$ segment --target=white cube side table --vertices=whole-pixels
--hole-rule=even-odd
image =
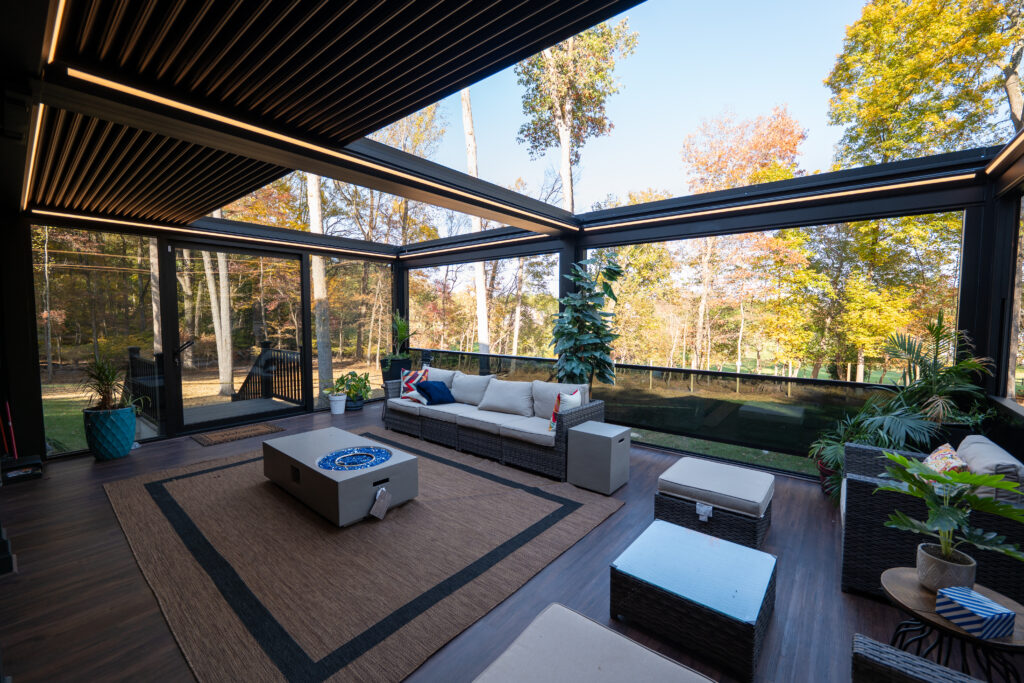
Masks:
[[[609,495],[629,480],[630,428],[596,421],[589,421],[571,428],[568,435],[567,480],[576,486]]]

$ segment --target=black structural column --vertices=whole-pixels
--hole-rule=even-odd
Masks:
[[[571,273],[573,264],[585,258],[586,250],[582,247],[577,233],[563,235],[560,239],[560,248],[558,254],[559,259],[558,268],[559,275],[558,282],[558,295],[560,299],[575,290],[575,286],[565,276]],[[563,308],[560,303],[559,310]]]
[[[311,263],[309,254],[303,254],[300,258],[300,271],[302,338],[302,382],[303,404],[306,411],[313,411],[317,397],[314,393],[314,387],[319,385],[313,381],[312,353],[312,329],[311,308],[312,304],[311,287]]]
[[[990,186],[985,204],[968,207],[965,211],[964,222],[958,328],[966,331],[975,344],[975,355],[992,358],[995,363],[992,376],[986,379],[986,391],[997,396],[1005,395],[1010,320],[1019,218],[1019,196],[1012,194],[996,199]]]
[[[171,435],[179,433],[183,427],[181,376],[180,357],[177,350],[181,345],[178,302],[177,266],[175,248],[166,238],[158,238],[157,243],[158,258],[160,309],[163,353],[162,358],[163,387],[166,408],[165,415],[161,416],[166,434]]]

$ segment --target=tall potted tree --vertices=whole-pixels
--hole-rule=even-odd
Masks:
[[[400,379],[402,370],[411,370],[411,358],[406,345],[415,333],[411,332],[409,320],[403,316],[396,310],[392,317],[392,351],[381,357],[380,362],[382,376],[384,381]]]
[[[565,275],[575,286],[575,290],[560,299],[562,311],[554,316],[555,322],[551,344],[557,357],[556,374],[560,383],[591,384],[595,378],[602,383],[613,384],[615,372],[611,343],[619,336],[613,331],[614,313],[604,310],[609,300],[617,301],[612,284],[622,276],[623,270],[612,256],[602,264],[598,259],[586,259],[572,265],[571,272]]]
[[[85,370],[86,376],[80,387],[95,401],[91,406],[83,410],[86,441],[96,460],[110,460],[126,457],[134,444],[136,429],[136,409],[125,393],[124,372],[112,362],[101,358],[96,358]]]

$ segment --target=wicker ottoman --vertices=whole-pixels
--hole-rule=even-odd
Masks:
[[[655,496],[655,518],[667,521],[754,548],[760,547],[771,524],[771,506],[774,489],[774,476],[765,472],[694,457],[682,457],[659,477],[658,490]]]
[[[656,519],[612,564],[610,570],[610,612],[612,617],[625,619],[692,652],[694,656],[731,672],[744,681],[752,679],[774,607],[776,579],[776,557],[766,553]]]

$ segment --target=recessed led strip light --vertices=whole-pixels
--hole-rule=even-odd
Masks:
[[[992,174],[997,167],[1011,154],[1019,148],[1024,142],[1024,129],[1017,134],[990,163],[985,167],[985,174]]]
[[[270,246],[285,246],[296,247],[320,251],[327,251],[339,253],[390,259],[396,258],[390,254],[316,245],[291,241],[271,240],[226,233],[183,227],[177,227],[126,220],[92,216],[36,209],[32,209],[31,213],[37,215],[97,222],[108,224],[137,227],[155,230],[173,232],[186,236],[192,236],[196,235],[214,237],[223,239],[238,240]]]
[[[59,0],[57,6],[54,27],[51,35],[47,61],[48,64],[53,62],[55,58],[56,49],[63,21],[65,5],[65,0]]]
[[[431,256],[436,254],[473,249],[478,249],[496,245],[498,246],[510,243],[549,237],[548,235],[538,234],[502,240],[496,240],[487,242],[435,250],[425,250],[412,253],[400,253],[397,258],[411,258],[427,256]]]
[[[948,183],[972,179],[976,176],[973,172],[959,175],[866,188],[821,194],[802,197],[746,204],[707,210],[682,213],[659,217],[633,220],[600,225],[585,228],[585,232],[640,225],[644,225],[690,218],[786,205],[839,197],[850,196],[922,186],[940,183]]]
[[[32,189],[34,172],[37,155],[44,108],[45,105],[40,103],[38,106],[32,128],[32,139],[29,151],[28,167],[26,173],[23,183],[23,188],[21,206],[22,210],[26,210]]]
[[[484,203],[504,211],[542,222],[551,223],[569,230],[580,230],[576,226],[492,200],[420,177],[328,148],[199,108],[69,67],[67,71],[69,76],[170,107],[267,137],[378,171],[390,174],[446,192],[452,193],[474,201]]]

